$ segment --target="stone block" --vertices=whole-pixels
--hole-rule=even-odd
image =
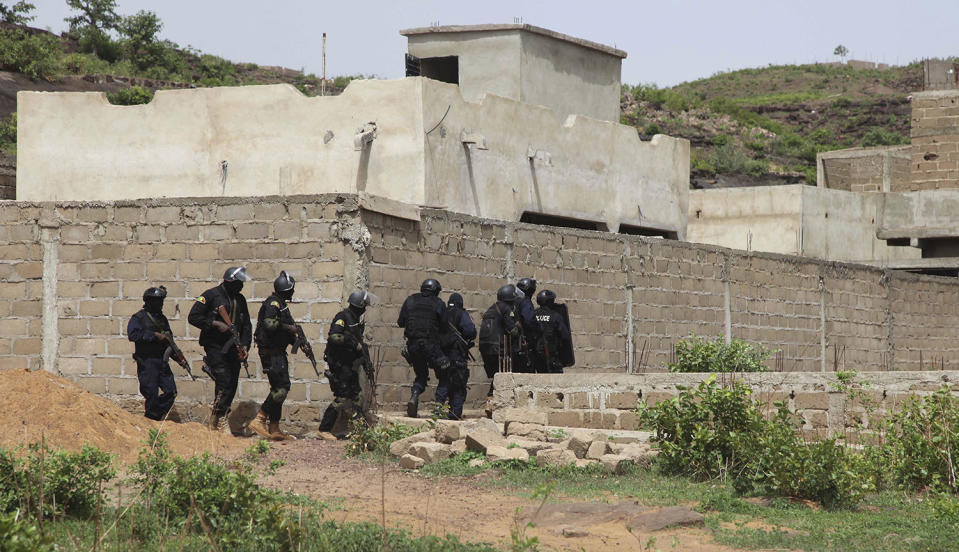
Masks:
[[[515,435],[520,436],[528,439],[542,441],[546,440],[546,432],[545,425],[539,424],[533,424],[510,421],[506,423],[506,436]]]
[[[607,395],[605,403],[606,408],[622,409],[629,410],[636,409],[639,398],[639,394],[635,392],[614,392]]]
[[[485,463],[485,460],[480,458],[475,458],[471,460],[470,460],[468,464],[469,467],[474,468],[478,468],[482,467]]]
[[[817,410],[829,410],[829,393],[823,392],[819,393],[797,393],[794,400],[794,406],[796,410],[814,409]]]
[[[507,437],[507,448],[511,445],[515,445],[527,450],[530,454],[534,455],[539,451],[548,449],[557,448],[555,444],[545,441],[539,441],[527,439],[515,435]]]
[[[395,441],[390,444],[389,450],[391,455],[401,457],[409,452],[411,445],[418,443],[432,441],[434,440],[434,435],[432,431],[426,431]]]
[[[517,460],[525,462],[528,462],[530,456],[528,451],[520,447],[499,447],[493,446],[488,450],[486,459],[491,462]]]
[[[593,440],[590,434],[588,434],[582,431],[573,431],[570,437],[568,448],[575,454],[577,458],[584,458]]]
[[[512,422],[516,422],[530,424],[546,425],[548,420],[548,416],[546,412],[542,412],[525,409],[515,408],[497,408],[493,414],[493,421],[501,423]]]
[[[468,432],[465,438],[467,449],[473,451],[480,452],[485,454],[489,446],[494,446],[507,447],[506,441],[498,431],[491,431],[487,429],[476,429]]]
[[[599,460],[601,457],[610,452],[609,444],[605,441],[599,440],[594,440],[589,446],[585,455],[585,458]]]
[[[401,468],[408,469],[418,469],[424,466],[426,462],[422,458],[415,456],[411,454],[404,454],[400,459],[399,464]]]
[[[582,423],[582,411],[576,410],[567,410],[563,411],[552,411],[548,413],[548,425],[552,426],[571,427],[581,427]]]
[[[537,452],[536,455],[537,464],[541,466],[566,466],[575,463],[577,459],[574,453],[567,449],[545,449]]]
[[[457,440],[461,439],[460,424],[457,422],[449,420],[438,420],[434,428],[437,442],[446,444],[450,444]]]
[[[444,459],[449,458],[451,454],[450,446],[442,443],[427,441],[412,444],[408,452],[408,454],[422,458],[428,464],[432,464]]]
[[[611,472],[618,475],[623,474],[633,463],[629,457],[617,454],[604,454],[598,461]]]
[[[459,439],[450,443],[450,449],[451,455],[458,455],[463,453],[467,451],[466,443],[466,439]]]
[[[593,465],[597,465],[599,463],[598,460],[592,459],[582,458],[584,459],[576,459],[574,463],[575,467],[580,468],[586,468]]]

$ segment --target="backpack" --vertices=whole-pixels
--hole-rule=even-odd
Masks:
[[[480,326],[479,335],[479,349],[481,354],[492,355],[494,356],[499,354],[501,338],[504,334],[503,319],[503,315],[497,308],[497,304],[494,303],[483,315]]]

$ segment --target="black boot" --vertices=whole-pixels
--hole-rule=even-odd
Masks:
[[[421,391],[414,389],[411,393],[411,397],[407,405],[407,414],[409,417],[416,418],[418,413],[418,401]]]
[[[331,403],[327,408],[324,413],[319,426],[319,432],[330,432],[335,424],[336,420],[337,420],[338,410],[335,405]]]

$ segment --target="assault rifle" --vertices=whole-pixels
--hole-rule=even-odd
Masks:
[[[296,339],[292,346],[292,352],[295,354],[299,349],[303,352],[311,362],[314,371],[319,379],[320,375],[317,366],[317,362],[313,350],[309,343],[301,326],[297,324],[295,325],[297,338]]]
[[[459,347],[462,347],[463,351],[470,361],[474,361],[475,360],[470,350],[472,348],[473,344],[465,339],[462,335],[453,324],[452,322],[448,322],[449,327],[453,335],[457,338]]]
[[[182,367],[183,367],[190,377],[192,381],[196,381],[196,377],[194,375],[188,362],[180,349],[175,342],[172,333],[164,331],[159,333],[165,336],[168,345],[163,355],[163,361],[166,362],[171,358]]]
[[[375,386],[375,374],[374,367],[367,344],[360,340],[363,356],[356,361],[362,363],[362,368],[371,386]]]
[[[248,366],[248,355],[242,346],[239,331],[234,325],[225,306],[221,305],[216,309],[225,324],[227,324],[233,337],[224,345],[222,353],[225,353],[231,345],[234,345],[245,370],[248,378],[251,377]]]

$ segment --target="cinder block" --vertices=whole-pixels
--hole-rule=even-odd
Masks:
[[[265,204],[258,204],[254,206],[253,213],[253,218],[257,220],[280,220],[287,217],[287,208],[284,204],[274,203],[267,203]]]
[[[121,375],[123,372],[123,363],[124,359],[119,357],[94,357],[91,362],[91,369],[93,374],[102,375]]]
[[[236,226],[236,239],[246,239],[261,240],[269,238],[270,225],[265,223],[244,223]]]
[[[582,417],[583,411],[575,410],[556,410],[548,413],[548,425],[554,426],[571,427],[582,427]]]
[[[236,221],[253,220],[253,205],[247,204],[237,204],[235,205],[218,205],[216,212],[216,220],[221,221],[231,220]]]
[[[145,222],[153,224],[173,224],[182,221],[180,206],[167,206],[163,207],[155,206],[151,206],[146,209]]]
[[[795,409],[800,410],[814,409],[819,410],[829,410],[829,393],[825,392],[821,392],[819,393],[797,393],[794,399],[794,405]]]
[[[16,338],[12,340],[12,353],[18,355],[35,355],[40,353],[42,349],[42,339],[38,337],[27,337],[23,338]],[[0,364],[4,364],[1,360]],[[0,350],[4,350],[1,347]]]
[[[75,383],[84,389],[92,393],[101,394],[106,392],[106,382],[105,378],[99,377],[80,377],[75,379]]]
[[[28,321],[24,319],[0,319],[0,335],[6,337],[28,335]]]
[[[113,298],[119,296],[119,282],[115,281],[110,282],[97,282],[90,285],[90,297],[95,298]]]
[[[68,375],[85,375],[89,374],[89,359],[85,357],[59,357],[57,364],[58,370],[61,374]]]
[[[82,355],[97,355],[104,354],[106,350],[106,345],[103,338],[81,338],[75,340],[75,353]]]
[[[622,409],[636,409],[639,398],[639,394],[635,392],[615,392],[607,395],[605,403],[605,408]]]
[[[22,262],[14,265],[15,272],[23,279],[39,279],[43,277],[43,265],[39,262]]]
[[[112,377],[107,379],[107,389],[108,393],[118,395],[135,395],[139,394],[139,382],[137,378],[133,377]]]
[[[42,312],[42,302],[38,300],[23,300],[21,301],[14,301],[12,304],[12,312],[14,316],[23,317],[30,317],[41,316]]]

